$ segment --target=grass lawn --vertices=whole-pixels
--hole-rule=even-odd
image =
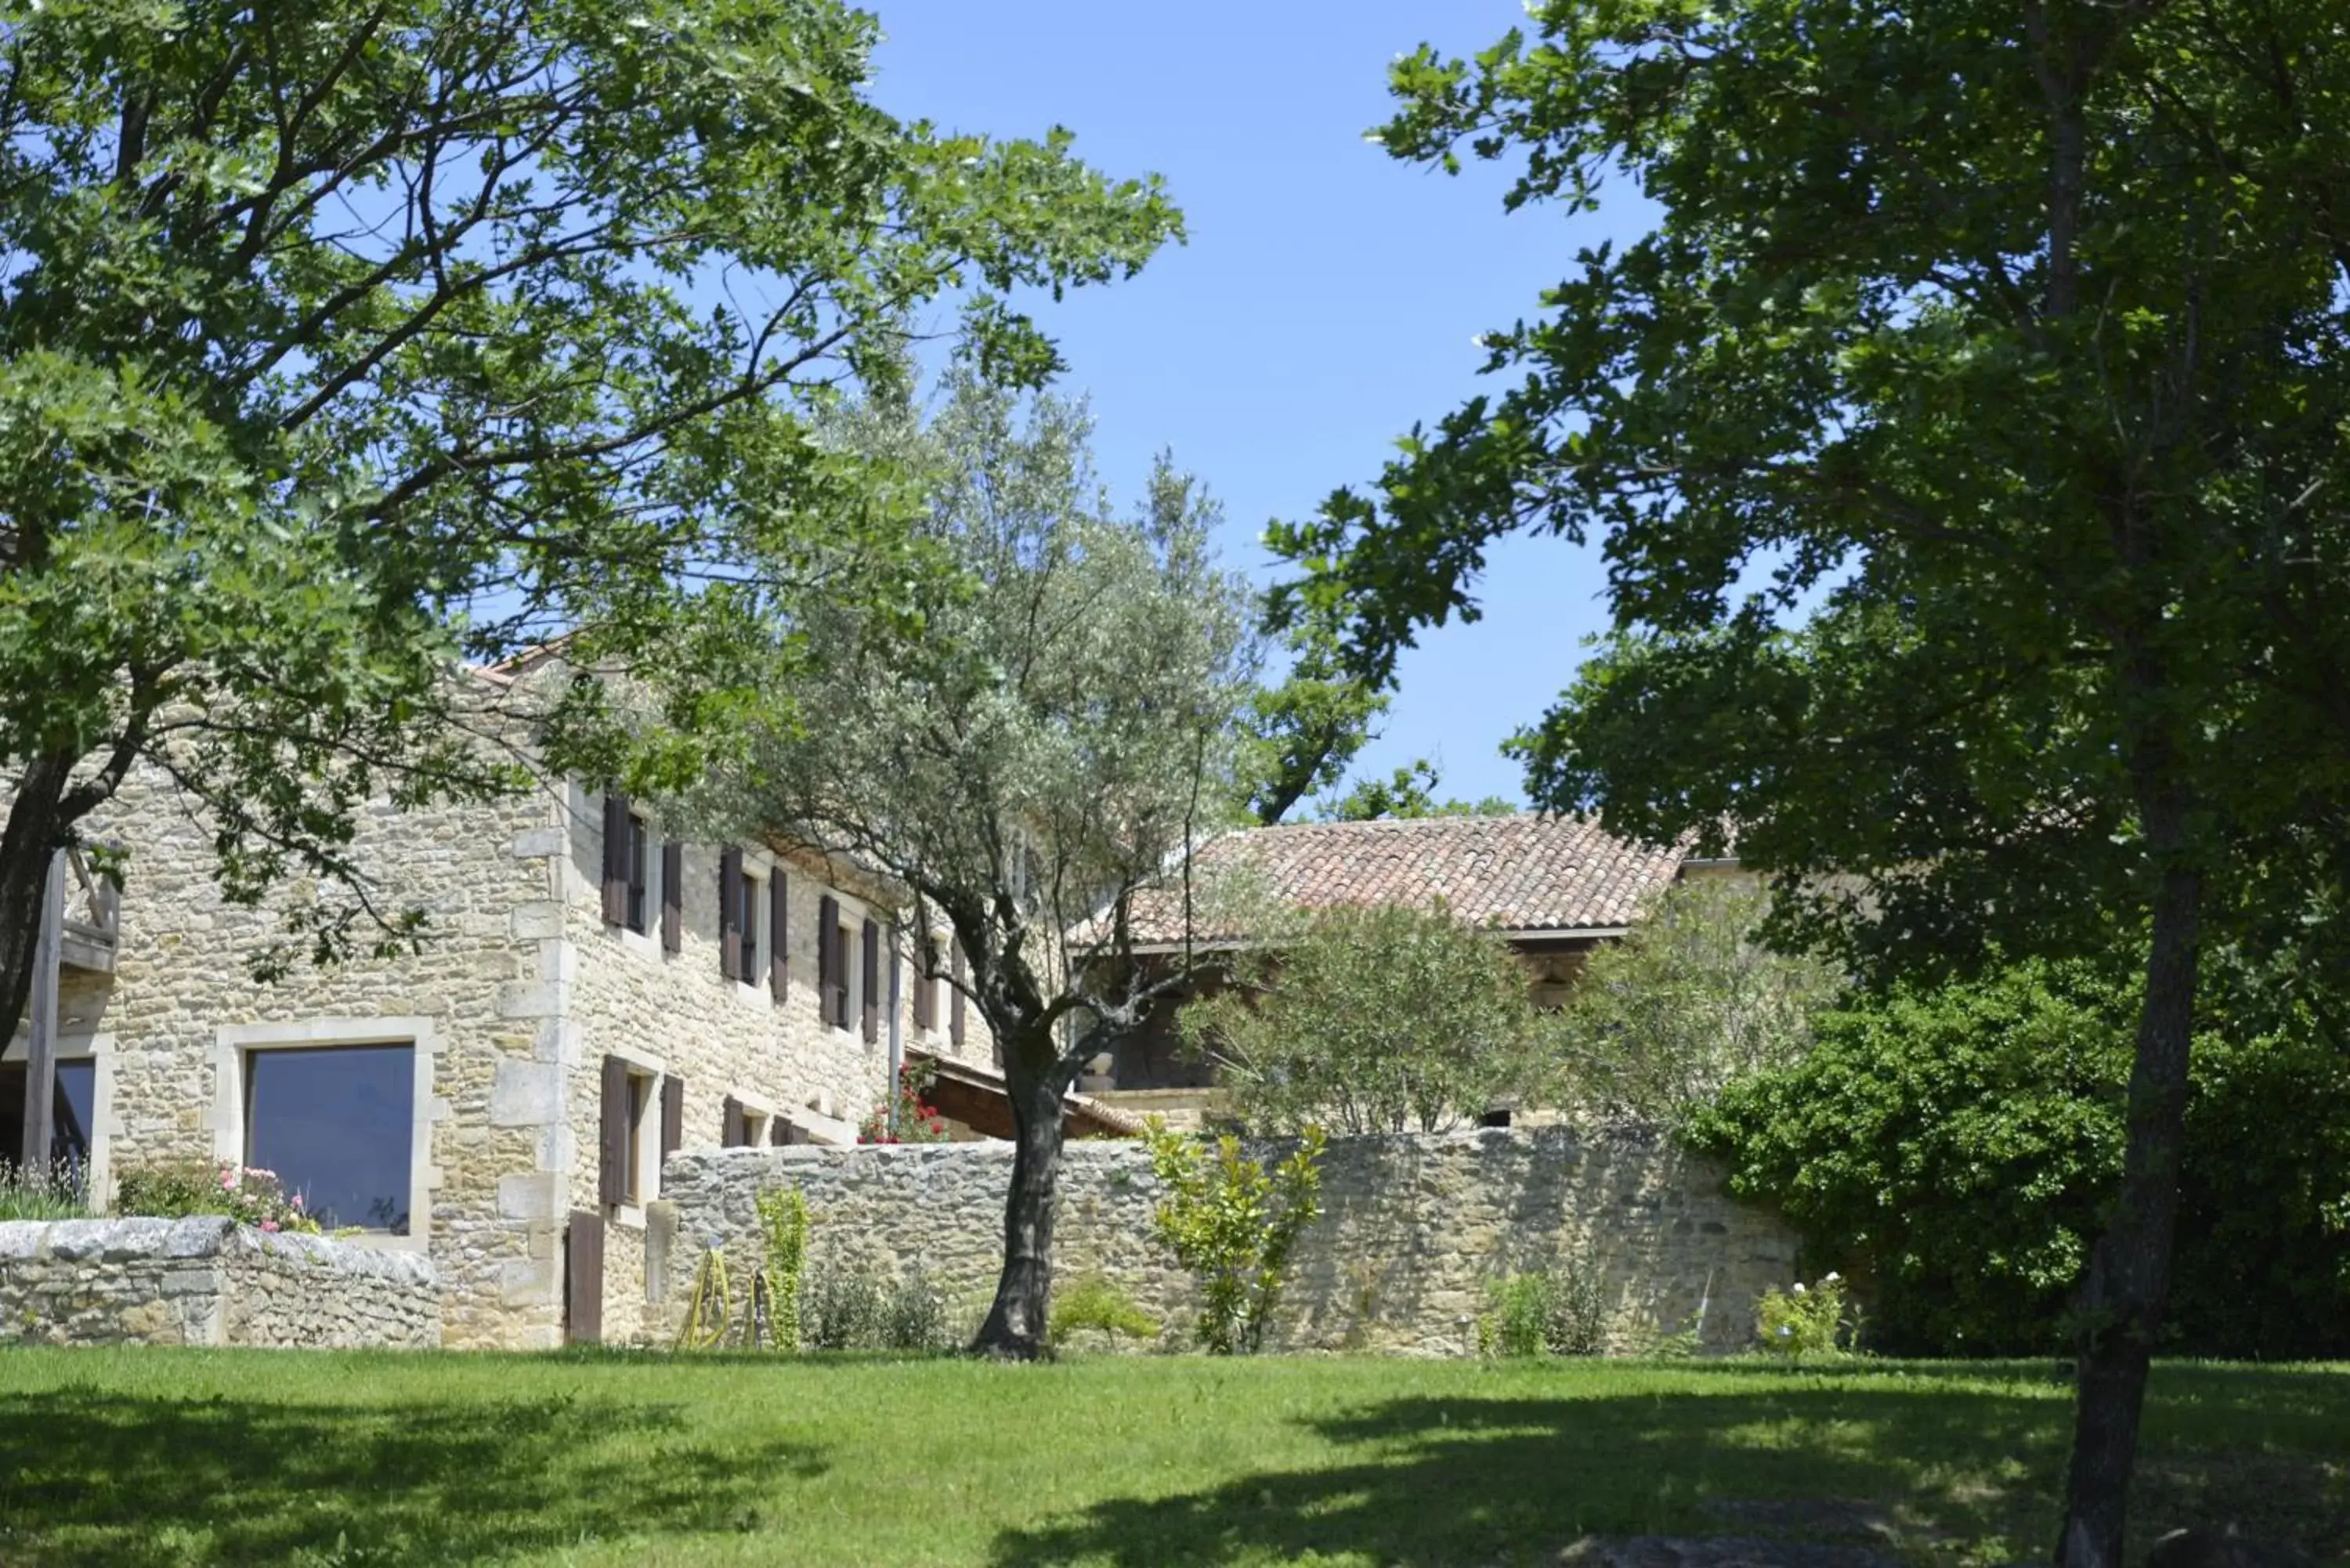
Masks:
[[[1921,1564],[2045,1559],[2070,1407],[2053,1365],[1887,1365],[1793,1373],[1742,1364],[1469,1364],[1360,1359],[1087,1359],[1034,1368],[930,1361],[24,1350],[0,1352],[0,1565],[442,1563],[912,1564],[1497,1563],[1547,1561],[1582,1532],[1752,1531],[1722,1501],[1848,1500],[1882,1505]],[[2137,1517],[2143,1531],[2230,1521],[2336,1562],[2350,1555],[2350,1370],[2173,1366],[2157,1374]]]

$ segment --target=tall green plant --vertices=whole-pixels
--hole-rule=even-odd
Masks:
[[[1153,1214],[1154,1232],[1201,1284],[1201,1304],[1195,1333],[1211,1355],[1253,1354],[1261,1348],[1282,1293],[1292,1252],[1304,1230],[1320,1214],[1321,1160],[1326,1141],[1319,1127],[1306,1127],[1294,1150],[1269,1171],[1261,1161],[1243,1155],[1237,1137],[1219,1138],[1212,1158],[1202,1158],[1200,1140],[1168,1132],[1155,1118],[1147,1132],[1152,1168],[1166,1193]]]
[[[1186,1047],[1213,1059],[1242,1118],[1254,1131],[1289,1134],[1324,1124],[1346,1135],[1440,1130],[1472,1121],[1498,1101],[1535,1097],[1554,1076],[1553,1034],[1531,1001],[1529,976],[1503,940],[1458,921],[1440,905],[1428,911],[1398,906],[1330,908],[1301,919],[1232,958],[1233,985],[1186,1004],[1177,1020]]]
[[[801,1303],[811,1220],[805,1196],[795,1187],[761,1189],[754,1200],[764,1248],[761,1267],[764,1284],[769,1329],[777,1348],[792,1352],[803,1348]]]

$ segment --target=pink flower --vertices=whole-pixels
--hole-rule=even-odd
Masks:
[[[221,1183],[224,1190],[234,1190],[238,1185],[238,1174],[234,1168],[224,1168],[221,1174]]]
[[[265,1232],[276,1232],[280,1227],[275,1220],[265,1218],[259,1221],[259,1228]]]
[[[303,1196],[299,1193],[295,1193],[290,1199],[290,1205],[298,1210],[304,1207]]]

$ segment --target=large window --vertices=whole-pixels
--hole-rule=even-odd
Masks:
[[[51,1141],[46,1158],[51,1168],[75,1180],[88,1168],[94,1121],[95,1063],[87,1057],[57,1061]],[[28,1067],[19,1061],[0,1065],[0,1161],[19,1168],[42,1161],[27,1159],[23,1142]]]
[[[288,1190],[302,1195],[307,1210],[328,1229],[349,1226],[397,1235],[409,1234],[413,1121],[414,1048],[408,1044],[253,1050],[246,1054],[245,1163],[276,1172]]]

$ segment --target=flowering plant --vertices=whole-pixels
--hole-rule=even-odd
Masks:
[[[1795,1361],[1808,1355],[1831,1355],[1856,1348],[1859,1310],[1848,1304],[1846,1283],[1839,1273],[1831,1272],[1809,1286],[1795,1281],[1784,1293],[1774,1287],[1766,1290],[1758,1303],[1757,1318],[1762,1350]]]
[[[894,1093],[883,1099],[859,1126],[859,1144],[929,1144],[948,1142],[949,1136],[943,1116],[922,1097],[935,1080],[935,1068],[931,1064],[909,1061],[901,1065]]]
[[[230,1162],[213,1163],[190,1160],[154,1164],[127,1169],[119,1177],[115,1210],[120,1214],[167,1217],[222,1215],[268,1232],[317,1233],[321,1229],[299,1192],[288,1193],[275,1171]]]

